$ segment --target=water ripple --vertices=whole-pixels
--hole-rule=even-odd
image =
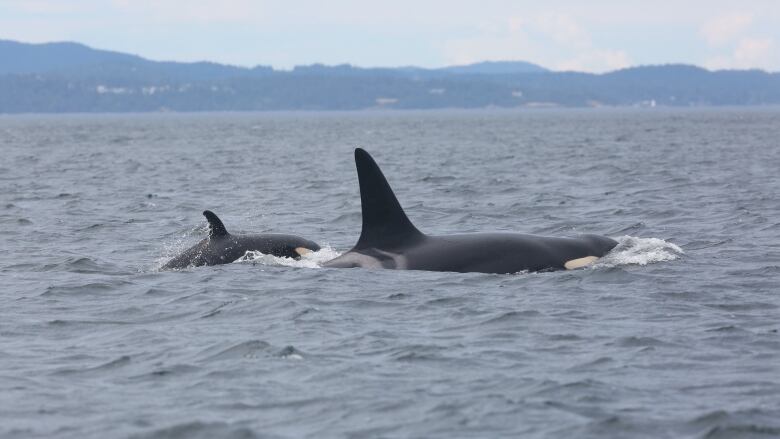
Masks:
[[[775,109],[677,110],[603,109],[589,110],[328,113],[0,116],[3,147],[0,223],[5,231],[0,259],[0,437],[281,438],[358,437],[590,437],[695,438],[780,436],[780,348],[777,283],[780,262],[778,188],[780,113]],[[361,231],[360,198],[352,155],[354,146],[367,147],[378,160],[413,223],[431,234],[510,231],[568,236],[591,233],[616,237],[620,245],[588,270],[507,275],[320,269],[322,263],[353,247]],[[251,253],[232,265],[159,272],[164,261],[206,236],[205,208],[222,215],[230,231],[294,233],[318,241],[324,249],[298,260]]]

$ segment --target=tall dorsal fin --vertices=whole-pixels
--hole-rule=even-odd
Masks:
[[[212,211],[207,210],[202,213],[206,218],[209,224],[209,238],[213,238],[218,237],[225,236],[229,235],[225,227],[220,219]]]
[[[364,150],[360,148],[355,148],[355,160],[358,174],[361,197],[362,211],[362,228],[361,235],[355,248],[375,247],[379,248],[391,246],[396,243],[406,242],[424,236],[411,222],[406,215],[382,172],[371,156]]]

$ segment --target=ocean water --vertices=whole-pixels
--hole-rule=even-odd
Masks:
[[[526,111],[0,116],[0,281],[0,438],[122,438],[406,438],[499,437],[744,438],[780,436],[780,109],[700,110],[549,110]],[[594,233],[615,237],[621,245],[592,267],[574,271],[499,275],[319,268],[319,264],[349,249],[360,233],[360,202],[352,151],[358,145],[373,153],[413,222],[427,234],[508,231],[560,236]],[[206,235],[203,209],[215,210],[230,231],[295,233],[321,243],[325,249],[299,262],[252,253],[234,264],[160,272],[164,261]]]

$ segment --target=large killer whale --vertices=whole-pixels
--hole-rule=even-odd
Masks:
[[[419,231],[408,218],[379,167],[370,155],[362,149],[356,148],[355,156],[362,206],[362,231],[357,243],[351,250],[322,265],[326,267],[343,268],[357,267],[457,272],[508,273],[579,268],[589,265],[607,253],[618,244],[614,239],[596,235],[585,235],[574,238],[541,236],[513,233],[483,233],[437,236],[428,235]]]
[[[209,227],[209,236],[163,265],[162,269],[178,269],[197,266],[225,264],[232,262],[245,255],[247,251],[255,251],[280,257],[297,258],[310,252],[320,250],[320,246],[314,242],[294,235],[278,234],[233,235],[228,232],[220,219],[212,212],[207,210],[202,213],[207,219]]]

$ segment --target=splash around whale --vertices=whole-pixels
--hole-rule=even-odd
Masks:
[[[370,155],[358,147],[354,152],[360,188],[362,213],[362,231],[357,243],[351,250],[328,262],[324,263],[322,267],[345,268],[360,267],[411,270],[496,273],[501,274],[521,272],[580,268],[591,264],[606,254],[617,245],[617,241],[607,237],[596,235],[585,235],[573,238],[551,237],[511,233],[484,233],[438,236],[427,235],[419,231],[408,218],[379,167]]]
[[[232,235],[228,232],[220,219],[212,212],[207,210],[203,212],[209,224],[209,236],[172,259],[162,266],[162,269],[179,269],[196,266],[226,264],[237,260],[242,257],[248,252],[258,252],[278,257],[297,258],[305,254],[320,250],[320,246],[314,242],[295,235],[279,234]]]

